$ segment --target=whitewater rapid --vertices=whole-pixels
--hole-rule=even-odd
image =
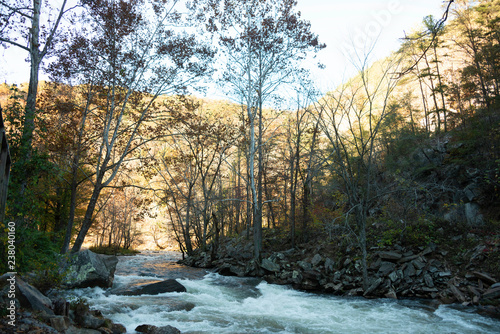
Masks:
[[[226,277],[199,269],[188,268],[176,264],[179,254],[171,252],[150,252],[131,257],[120,257],[113,287],[109,290],[98,288],[75,289],[67,292],[68,299],[85,298],[92,308],[100,310],[106,317],[125,326],[128,333],[135,333],[134,328],[143,324],[162,326],[169,325],[177,328],[183,333],[338,333],[403,333],[496,334],[500,333],[500,321],[475,313],[473,309],[454,306],[434,306],[420,301],[372,300],[307,293],[294,290],[288,287],[269,284],[258,279],[248,278]],[[113,295],[112,290],[143,283],[152,283],[169,278],[176,278],[188,291],[181,293],[166,293],[158,295],[124,296]]]

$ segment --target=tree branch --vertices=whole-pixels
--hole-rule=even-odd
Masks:
[[[30,52],[30,50],[29,48],[18,43],[14,41],[0,37],[0,41],[11,44],[20,48],[26,51]]]

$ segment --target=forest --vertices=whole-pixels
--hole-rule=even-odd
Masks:
[[[427,247],[430,243],[457,246],[456,256],[483,243],[491,275],[500,275],[500,210],[500,0],[445,1],[442,18],[427,16],[411,33],[401,37],[401,47],[382,60],[370,61],[369,53],[352,57],[358,73],[328,93],[319,91],[303,63],[326,47],[296,9],[297,0],[197,0],[184,4],[174,0],[81,0],[72,8],[63,0],[61,7],[38,1],[0,1],[0,44],[24,49],[29,56],[30,82],[22,85],[0,84],[0,101],[12,162],[2,231],[10,220],[16,223],[17,272],[56,268],[59,255],[77,252],[83,247],[125,249],[151,248],[156,249],[174,248],[189,256],[201,251],[214,253],[228,237],[251,241],[253,262],[261,263],[266,252],[279,246],[287,249],[309,244],[342,245],[356,249],[366,285],[372,250],[395,244]],[[226,101],[202,97],[208,82],[229,96]],[[0,247],[6,254],[8,241],[6,232],[2,232]],[[49,74],[51,81],[38,81],[39,71]]]

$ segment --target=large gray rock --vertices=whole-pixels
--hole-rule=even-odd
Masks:
[[[324,264],[326,272],[329,273],[330,273],[334,272],[335,266],[335,262],[331,259],[328,256],[325,260],[325,264]]]
[[[117,291],[113,294],[119,295],[123,295],[134,296],[146,294],[147,295],[157,295],[162,293],[175,292],[186,292],[186,288],[174,279],[169,279],[167,280],[151,284],[136,286],[124,291]]]
[[[266,270],[270,272],[276,272],[280,271],[280,266],[274,262],[269,258],[265,258],[267,259],[263,259],[262,262],[261,267]]]
[[[71,326],[71,322],[69,318],[64,316],[55,316],[51,318],[50,319],[50,326],[54,328],[60,332],[63,332]]]
[[[427,273],[425,274],[424,275],[424,281],[426,286],[430,288],[433,288],[434,286],[434,282],[431,276]]]
[[[135,330],[136,332],[148,334],[180,334],[181,332],[177,328],[170,326],[166,326],[158,327],[151,325],[139,325]]]
[[[70,288],[81,288],[98,286],[105,288],[111,287],[114,279],[114,274],[118,260],[116,256],[102,255],[94,253],[89,250],[85,250],[76,254],[75,257],[70,260],[66,268],[66,276],[63,284]]]
[[[78,324],[85,328],[94,329],[98,329],[104,325],[105,323],[105,319],[101,318],[99,318],[89,313],[82,316],[78,319]]]
[[[481,188],[478,184],[474,183],[470,184],[464,189],[464,191],[465,195],[467,198],[469,202],[471,202],[478,199],[481,194]]]
[[[238,265],[234,265],[227,263],[225,263],[217,269],[217,271],[220,275],[227,276],[238,276],[240,277],[245,276],[246,269],[243,267]]]
[[[297,265],[300,267],[304,270],[312,270],[312,266],[311,263],[303,261],[299,261],[298,260]]]
[[[496,283],[496,280],[492,277],[489,275],[485,273],[475,271],[473,274],[474,276],[480,279],[488,284],[492,285]]]
[[[394,263],[390,262],[382,262],[380,267],[378,271],[378,274],[382,276],[386,276],[396,268],[396,266]]]
[[[484,222],[483,216],[480,212],[480,206],[476,203],[471,203],[466,203],[465,206],[465,217],[468,225],[471,226],[478,226],[483,224]]]
[[[486,299],[495,299],[500,298],[500,287],[496,287],[498,288],[491,288],[484,293],[483,298]]]
[[[364,293],[363,295],[366,296],[368,296],[380,286],[384,280],[383,278],[377,278],[372,282],[368,288]]]
[[[323,259],[321,255],[317,254],[312,258],[311,263],[313,266],[317,266],[321,263]]]
[[[402,258],[402,254],[400,253],[388,251],[382,251],[378,253],[379,257],[383,260],[392,261],[396,261],[401,259]]]
[[[16,275],[16,280],[17,292],[16,296],[19,300],[22,306],[38,311],[43,311],[50,315],[54,315],[52,308],[52,302],[49,298],[45,296],[39,291],[34,287],[27,283],[17,276]]]
[[[73,326],[71,326],[63,332],[66,334],[101,334],[101,332],[97,330],[84,328],[80,328]]]

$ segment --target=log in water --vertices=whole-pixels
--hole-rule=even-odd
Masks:
[[[423,301],[369,300],[361,298],[349,298],[320,294],[314,294],[297,291],[285,286],[272,285],[257,279],[248,278],[226,277],[199,269],[190,268],[174,264],[180,255],[172,252],[149,253],[131,257],[121,257],[118,265],[113,288],[109,290],[98,288],[79,289],[68,291],[68,298],[85,297],[93,308],[98,309],[107,317],[125,326],[128,333],[133,333],[136,327],[143,324],[162,326],[170,325],[179,329],[183,333],[364,333],[453,333],[457,334],[486,333],[500,333],[500,320],[476,314],[475,309],[431,304]],[[173,278],[186,287],[187,292],[164,293],[157,295],[123,296],[114,295],[113,291],[139,284],[151,283]]]

